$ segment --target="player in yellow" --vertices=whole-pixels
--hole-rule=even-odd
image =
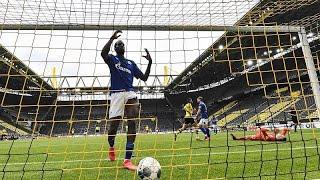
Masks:
[[[145,127],[145,132],[148,133],[149,133],[149,126],[147,124]]]
[[[2,129],[4,130],[0,130],[0,140],[3,140],[7,138],[8,134],[6,130],[7,129]]]
[[[181,128],[175,133],[175,141],[176,139],[178,134],[179,134],[187,128],[192,126],[197,127],[197,123],[195,121],[193,115],[192,117],[193,113],[193,109],[192,104],[193,102],[191,98],[188,98],[187,102],[183,108],[183,109],[185,112],[184,121]]]

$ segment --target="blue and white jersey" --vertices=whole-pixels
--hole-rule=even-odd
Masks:
[[[200,101],[198,109],[199,107],[200,111],[200,115],[201,119],[208,119],[208,115],[207,108],[204,102]]]
[[[115,91],[119,90],[119,91],[123,90],[128,91],[132,91],[134,90],[133,85],[133,77],[139,78],[143,76],[143,74],[139,68],[137,66],[134,61],[126,59],[126,58],[119,56],[115,56],[111,54],[108,54],[108,60],[107,60],[111,76],[111,86],[110,90]],[[104,59],[107,57],[103,57]]]

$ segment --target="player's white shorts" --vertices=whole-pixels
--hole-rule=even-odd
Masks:
[[[208,119],[206,119],[202,118],[202,120],[201,118],[198,124],[201,125],[208,125]]]
[[[215,124],[213,124],[211,125],[212,129],[216,129],[217,127],[217,125]]]
[[[112,93],[111,96],[110,106],[109,113],[109,118],[117,117],[119,116],[123,117],[124,115],[125,105],[129,99],[132,99],[137,98],[137,94],[133,91],[128,91],[126,92],[120,92]]]

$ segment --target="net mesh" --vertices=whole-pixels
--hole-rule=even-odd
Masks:
[[[304,179],[319,178],[320,158],[318,142],[319,124],[317,103],[319,98],[317,73],[319,66],[319,13],[317,9],[319,2],[308,0],[263,1],[253,0],[236,0],[206,1],[200,0],[130,1],[30,0],[9,0],[0,2],[0,94],[1,100],[0,119],[0,179],[136,179],[138,175],[123,169],[122,164],[124,158],[128,120],[136,121],[137,137],[132,162],[137,165],[143,157],[153,157],[160,162],[162,169],[162,179],[208,179],[257,178]],[[149,63],[141,56],[145,54],[144,48],[148,48],[153,59],[150,77],[147,81],[135,80],[134,85],[139,101],[139,114],[132,119],[126,117],[116,120],[109,120],[110,96],[110,76],[109,71],[100,54],[103,47],[116,28],[122,28],[123,32],[120,38],[126,45],[126,57],[135,61],[143,73]],[[211,141],[198,141],[195,127],[178,135],[175,142],[174,133],[183,124],[181,106],[188,97],[203,96],[211,119],[217,119],[217,126],[211,125]],[[247,137],[255,134],[253,129],[258,126],[270,128],[270,134],[276,136],[276,129],[290,128],[286,141],[234,141],[230,136]],[[108,157],[108,129],[111,121],[120,121],[116,143],[117,161],[111,162]],[[295,31],[284,31],[282,27],[304,27]],[[292,112],[297,112],[297,121],[292,120]],[[115,54],[113,47],[110,53]]]

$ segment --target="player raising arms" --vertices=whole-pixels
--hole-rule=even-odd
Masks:
[[[111,97],[109,113],[109,122],[110,126],[108,131],[109,153],[109,157],[112,162],[116,159],[114,144],[117,131],[119,125],[121,120],[125,114],[128,119],[127,123],[128,127],[127,134],[127,139],[125,157],[123,164],[123,167],[130,170],[135,170],[136,166],[131,163],[132,152],[134,148],[134,144],[136,136],[136,124],[134,118],[137,118],[139,113],[139,104],[136,93],[134,92],[133,83],[133,78],[141,79],[141,80],[145,81],[148,79],[152,62],[152,59],[147,49],[145,49],[146,53],[145,57],[149,62],[146,70],[144,74],[137,66],[134,61],[126,59],[124,56],[125,50],[125,44],[120,40],[115,43],[114,48],[117,55],[115,56],[109,53],[112,42],[121,36],[118,34],[123,32],[117,29],[103,48],[101,54],[105,62],[109,67],[110,72],[111,76],[111,84],[110,91]]]
[[[250,135],[242,137],[237,137],[232,134],[231,135],[234,141],[235,140],[242,140],[259,141],[286,141],[286,134],[288,133],[289,129],[287,128],[283,128],[281,132],[280,131],[277,127],[276,129],[275,127],[274,132],[270,133],[268,133],[269,129],[265,128],[257,128],[256,130],[256,134],[254,135]]]
[[[193,110],[192,104],[193,102],[191,98],[188,98],[187,102],[183,108],[183,109],[185,112],[184,121],[181,128],[175,133],[175,142],[177,138],[177,135],[183,131],[187,128],[192,126],[197,127],[197,123],[195,122],[193,116],[192,118]],[[197,130],[196,133],[198,132]]]
[[[205,140],[210,140],[210,131],[208,127],[208,123],[209,123],[208,119],[208,115],[207,108],[204,102],[203,103],[203,99],[200,95],[197,99],[197,103],[199,104],[198,110],[196,116],[197,120],[199,120],[198,125],[200,129],[205,135]]]

